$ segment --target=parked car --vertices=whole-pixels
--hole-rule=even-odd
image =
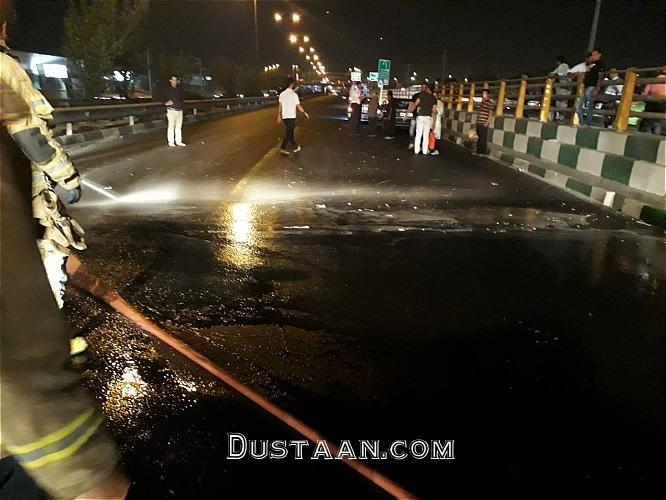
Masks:
[[[408,107],[411,102],[411,99],[396,99],[396,111],[395,126],[398,128],[409,128],[412,118],[413,114],[407,111]]]

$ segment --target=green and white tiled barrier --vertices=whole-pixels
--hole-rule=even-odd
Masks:
[[[649,223],[666,228],[666,140],[662,137],[636,133],[618,133],[614,131],[592,128],[580,128],[519,118],[501,116],[493,119],[489,131],[489,146],[492,156],[522,171],[539,177],[550,183]],[[465,143],[471,129],[475,128],[476,113],[459,112],[448,110],[443,119],[443,133],[460,145]]]

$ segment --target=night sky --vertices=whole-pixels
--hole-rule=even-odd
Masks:
[[[434,78],[441,75],[443,49],[447,49],[447,72],[460,78],[466,74],[478,77],[511,77],[521,73],[542,74],[555,67],[554,58],[562,54],[573,64],[580,62],[586,50],[594,7],[593,0],[438,0],[360,0],[258,1],[259,33],[259,60],[255,58],[253,10],[251,0],[153,0],[150,21],[154,49],[182,50],[204,58],[224,55],[258,68],[277,62],[284,66],[301,62],[286,40],[288,32],[308,33],[330,71],[341,71],[354,64],[366,71],[375,70],[378,57],[392,59],[394,75],[404,79],[408,65],[421,76]],[[658,0],[603,0],[596,45],[602,47],[607,64],[616,67],[662,65],[666,63],[665,37],[666,2]],[[20,23],[11,43],[15,49],[47,53],[59,53],[63,38],[62,21],[67,0],[15,0]],[[287,14],[296,10],[304,16],[299,29],[276,25],[272,15],[277,11]]]

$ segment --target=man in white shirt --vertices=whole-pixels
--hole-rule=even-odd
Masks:
[[[350,133],[353,135],[358,135],[358,129],[360,124],[361,114],[361,110],[362,92],[359,83],[353,82],[349,91],[349,103],[351,108],[350,125]]]
[[[567,74],[569,76],[577,78],[579,74],[583,74],[587,72],[591,63],[591,59],[592,55],[591,52],[588,52],[584,61],[578,64],[571,68]]]
[[[278,115],[277,122],[283,122],[285,126],[285,135],[281,147],[281,154],[288,155],[291,153],[286,149],[290,144],[295,147],[294,152],[300,152],[302,148],[296,144],[294,133],[296,124],[297,110],[301,112],[305,117],[309,119],[309,115],[304,109],[300,103],[299,97],[296,91],[299,85],[294,79],[289,79],[287,88],[280,94],[279,99]]]

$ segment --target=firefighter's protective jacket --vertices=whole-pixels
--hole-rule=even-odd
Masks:
[[[30,78],[17,61],[10,56],[4,42],[0,40],[0,99],[2,103],[2,122],[12,137],[32,163],[32,197],[36,196],[44,189],[50,186],[49,179],[68,190],[80,186],[80,177],[69,157],[48,128],[46,122],[52,118],[53,108],[40,92],[35,89]]]
[[[5,53],[0,54],[0,330],[0,449],[13,455],[44,489],[57,498],[72,498],[101,483],[114,469],[118,461],[118,452],[110,436],[104,428],[102,418],[83,389],[78,373],[67,368],[69,353],[67,327],[51,292],[36,244],[30,202],[30,176],[28,163],[15,146],[14,141],[32,162],[34,172],[40,170],[65,187],[75,187],[80,181],[65,153],[54,140],[40,117],[48,116],[51,108],[38,92],[33,90],[28,77],[18,64]]]

